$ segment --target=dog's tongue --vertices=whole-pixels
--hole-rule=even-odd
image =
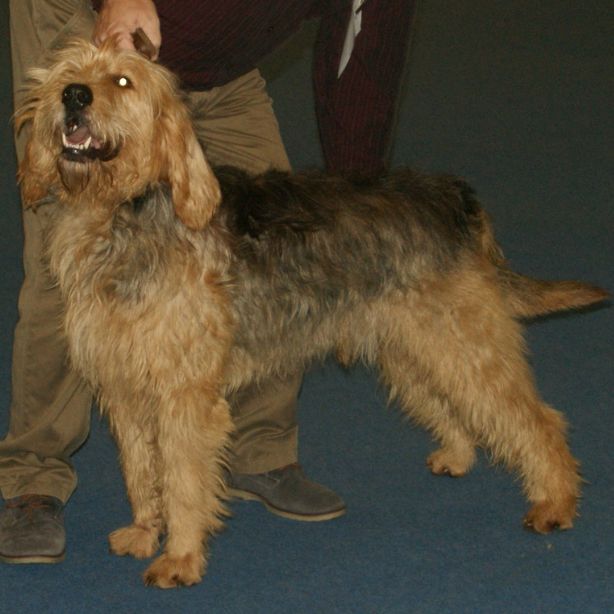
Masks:
[[[79,145],[85,142],[90,136],[90,132],[87,126],[81,126],[71,133],[66,135],[66,141],[73,145]]]

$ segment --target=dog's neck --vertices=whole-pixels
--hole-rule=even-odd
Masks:
[[[155,195],[161,191],[168,192],[168,189],[165,189],[160,186],[154,187],[150,186],[142,193],[132,198],[124,203],[125,206],[133,210],[136,215],[143,211],[147,204],[152,201]]]
[[[116,210],[111,221],[112,227],[119,223],[128,222],[142,228],[148,232],[168,232],[174,228],[173,232],[179,231],[181,235],[186,230],[176,217],[171,197],[171,190],[169,186],[163,183],[148,186],[145,191],[123,202]]]

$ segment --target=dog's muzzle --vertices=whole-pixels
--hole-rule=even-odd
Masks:
[[[70,161],[83,163],[89,160],[99,160],[106,161],[111,159],[117,155],[119,148],[113,147],[97,138],[92,133],[89,126],[87,110],[92,105],[94,98],[92,90],[85,84],[69,84],[62,93],[62,100],[65,110],[65,116],[62,137],[62,143],[63,147],[62,154],[64,158]]]

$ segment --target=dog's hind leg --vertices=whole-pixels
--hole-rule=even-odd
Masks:
[[[436,440],[440,442],[440,448],[431,453],[427,458],[427,464],[434,474],[458,477],[465,475],[472,467],[476,458],[474,441],[455,414],[448,399],[442,394],[437,392],[421,369],[420,365],[406,352],[406,348],[400,347],[396,344],[390,344],[381,352],[379,361],[383,380],[389,386],[392,396],[398,400],[406,413],[417,423],[431,432]]]
[[[488,269],[482,270],[477,266],[466,267],[446,277],[436,279],[409,297],[404,309],[398,309],[394,319],[398,324],[394,339],[405,339],[408,350],[432,387],[448,399],[458,421],[477,443],[488,449],[496,460],[502,460],[522,474],[526,495],[533,505],[526,518],[526,524],[539,532],[546,532],[557,526],[571,528],[575,514],[580,482],[577,463],[570,453],[565,438],[565,424],[561,415],[540,400],[524,355],[524,345],[520,326],[512,317]]]
[[[460,477],[469,472],[476,460],[475,443],[464,427],[455,418],[449,410],[449,403],[446,399],[440,401],[448,410],[446,416],[432,429],[442,445],[427,457],[427,464],[434,475],[447,475],[451,477]]]
[[[111,552],[120,555],[131,555],[138,559],[152,557],[159,547],[159,536],[163,528],[161,514],[159,492],[157,485],[157,457],[155,428],[151,421],[137,420],[135,416],[144,415],[134,405],[118,407],[107,408],[111,426],[120,451],[120,458],[128,495],[133,514],[133,524],[110,533],[109,540]]]
[[[164,516],[167,529],[167,536],[164,553],[152,562],[143,576],[146,584],[167,588],[183,585],[191,585],[200,581],[206,567],[205,542],[209,535],[221,529],[226,511],[222,501],[224,485],[222,472],[225,452],[232,426],[228,404],[221,398],[211,398],[211,393],[191,388],[166,395],[159,414],[158,444],[160,452],[160,478]]]

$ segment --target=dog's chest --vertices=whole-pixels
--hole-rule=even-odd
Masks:
[[[65,304],[64,324],[73,363],[96,389],[125,385],[152,388],[157,380],[167,379],[169,374],[206,361],[207,348],[220,342],[213,338],[224,326],[223,297],[216,285],[216,273],[202,266],[204,245],[184,244],[176,237],[162,233],[140,233],[138,228],[99,229],[96,233],[87,221],[64,217],[51,233],[50,256],[52,271],[59,281]]]

